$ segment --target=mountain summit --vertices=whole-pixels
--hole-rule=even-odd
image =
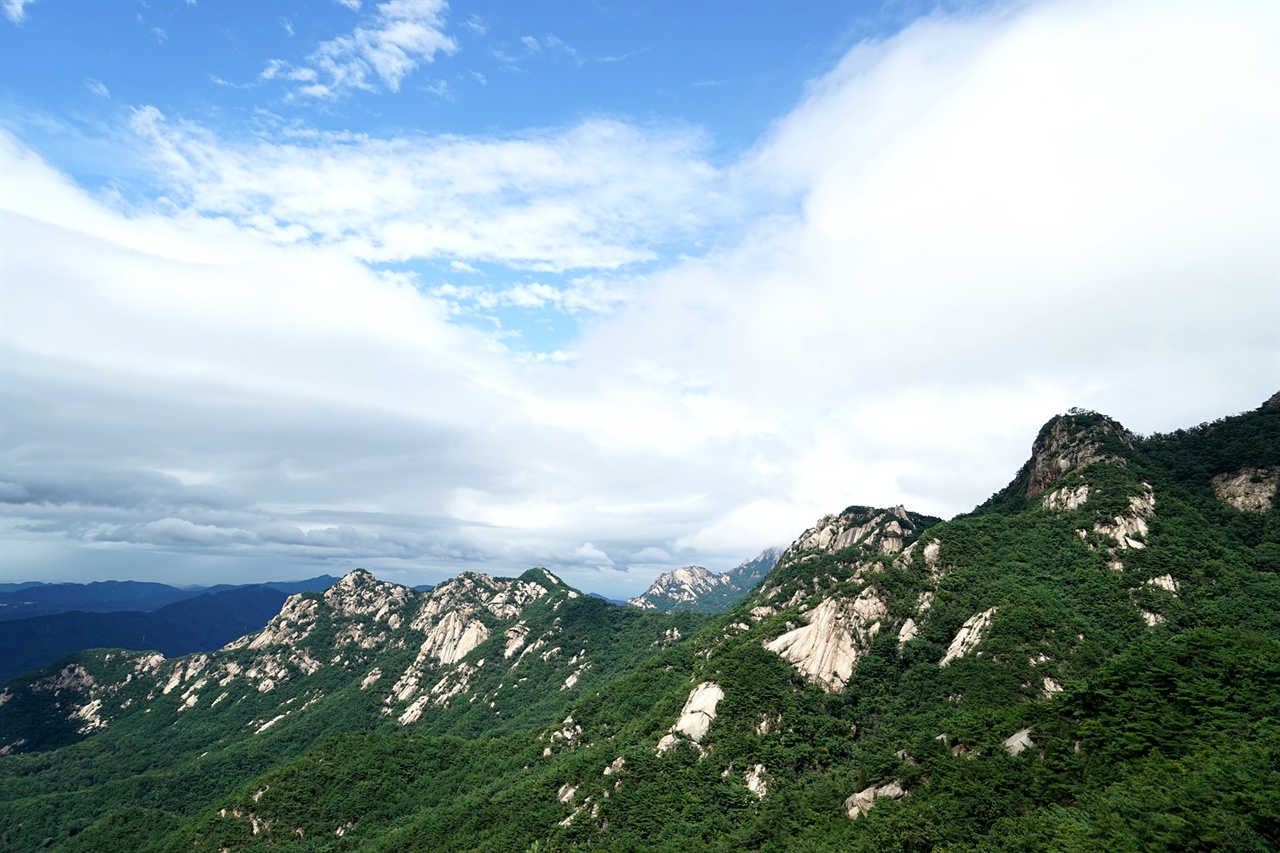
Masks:
[[[643,594],[627,601],[631,606],[664,612],[689,611],[708,613],[722,612],[753,588],[776,564],[782,553],[780,547],[763,550],[758,556],[724,573],[716,573],[699,566],[684,567],[660,575]]]

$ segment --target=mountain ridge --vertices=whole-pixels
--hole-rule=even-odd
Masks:
[[[1011,850],[1182,849],[1266,850],[1280,834],[1280,783],[1280,523],[1273,484],[1280,467],[1280,408],[1265,407],[1198,427],[1143,439],[1095,413],[1071,412],[1048,422],[1010,484],[974,511],[945,522],[898,508],[849,507],[801,533],[758,586],[719,616],[653,613],[576,594],[542,569],[509,580],[464,573],[423,596],[354,572],[327,593],[293,596],[267,628],[217,653],[168,661],[117,652],[85,652],[0,691],[0,743],[13,754],[0,757],[0,838],[16,848],[206,850],[295,845],[334,850],[687,849]],[[99,781],[86,784],[76,768],[89,756],[112,756]],[[46,742],[13,745],[24,724]]]

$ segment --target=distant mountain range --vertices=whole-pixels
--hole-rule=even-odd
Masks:
[[[14,592],[0,593],[7,598],[5,611],[21,612],[38,611],[40,615],[0,620],[0,683],[83,649],[112,648],[159,652],[167,656],[214,650],[245,634],[260,629],[277,613],[288,596],[300,592],[322,592],[338,580],[328,575],[304,580],[239,586],[222,585],[206,589],[180,589],[163,584],[122,581],[97,582],[88,584],[33,584]]]
[[[222,584],[209,587],[196,586],[181,588],[161,583],[113,580],[87,583],[46,583],[40,582],[0,583],[0,621],[8,621],[71,611],[94,612],[136,611],[150,612],[177,602],[207,594],[227,591],[248,586],[265,586],[289,595],[301,592],[316,592],[325,590],[339,579],[328,575],[297,581],[274,581],[251,585]]]
[[[639,608],[669,613],[685,610],[702,613],[716,613],[725,611],[759,583],[775,565],[783,552],[783,548],[768,548],[753,559],[745,561],[727,572],[717,573],[700,566],[683,567],[660,575],[643,594],[628,600],[627,604]]]

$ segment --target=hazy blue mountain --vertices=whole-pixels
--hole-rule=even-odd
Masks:
[[[277,613],[287,597],[285,593],[266,585],[240,587],[196,595],[150,612],[118,611],[99,613],[74,611],[0,622],[0,684],[22,673],[37,669],[82,649],[116,648],[141,651],[154,650],[169,657],[216,649],[245,634],[260,629]]]
[[[180,588],[161,583],[111,580],[87,583],[62,583],[54,584],[34,582],[0,585],[0,622],[72,611],[95,612],[135,611],[150,612],[173,603],[208,593],[221,592],[247,586],[267,586],[289,595],[301,592],[321,592],[338,580],[334,576],[324,575],[299,581],[271,581],[260,584],[239,585],[223,584],[208,587],[194,586]]]

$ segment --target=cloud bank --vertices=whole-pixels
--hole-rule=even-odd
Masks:
[[[544,564],[586,589],[634,595],[661,569],[693,562],[724,569],[850,503],[895,504],[946,516],[968,509],[1008,482],[1042,421],[1074,404],[1099,409],[1140,431],[1171,429],[1257,405],[1280,386],[1280,165],[1280,11],[1266,4],[1041,4],[920,20],[893,38],[856,46],[736,164],[712,167],[700,134],[601,120],[513,137],[235,139],[142,108],[133,125],[166,191],[151,207],[127,209],[76,187],[11,135],[2,137],[4,441],[0,540],[6,575],[92,574],[128,561],[188,582],[199,572],[319,571],[354,562],[412,582],[438,580],[465,565],[501,573]],[[604,274],[620,293],[598,290],[569,362],[521,360],[497,337],[453,322],[460,299],[537,307],[591,297],[586,281]],[[516,271],[576,271],[578,292],[556,280],[468,291],[461,277],[488,263]],[[452,262],[458,278],[430,282],[384,265],[418,258]],[[706,230],[717,239],[697,256],[666,261],[659,247]],[[400,78],[369,61],[365,80]]]

